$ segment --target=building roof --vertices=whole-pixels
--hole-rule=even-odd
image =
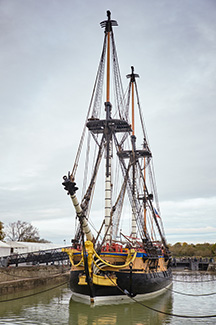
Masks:
[[[46,250],[58,248],[65,246],[67,245],[62,245],[62,246],[58,244],[50,243],[31,242],[22,242],[12,241],[8,241],[7,244],[9,247],[16,248],[27,248],[31,249],[34,248],[36,250]]]
[[[10,248],[10,246],[6,243],[5,243],[2,241],[0,241],[0,247],[3,248],[1,247]]]
[[[26,246],[26,245],[20,242],[12,241],[8,241],[6,242],[10,247],[17,248],[25,248]]]

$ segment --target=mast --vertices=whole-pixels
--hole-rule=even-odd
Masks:
[[[63,185],[65,190],[67,191],[70,196],[78,217],[79,219],[82,230],[86,236],[86,239],[90,241],[94,241],[94,237],[90,229],[85,215],[80,205],[76,196],[76,191],[79,189],[76,187],[76,183],[71,179],[71,177],[70,173],[68,173],[68,177],[66,176],[63,177],[64,181],[62,184]]]
[[[136,156],[135,154],[136,150],[136,146],[135,127],[135,122],[134,103],[134,88],[135,78],[139,77],[139,75],[138,74],[134,74],[134,68],[135,67],[131,66],[131,74],[127,75],[127,78],[130,78],[131,90],[131,96],[132,116],[132,134],[131,138],[132,146],[132,192],[133,199],[132,206],[132,229],[131,236],[135,238],[136,238],[137,234],[135,233],[137,232],[136,225],[136,203],[135,205],[136,199],[136,167],[135,169],[136,161]]]
[[[111,240],[111,218],[112,196],[112,186],[111,169],[112,147],[112,134],[108,126],[108,122],[111,118],[111,112],[112,106],[110,102],[110,39],[112,32],[112,26],[117,26],[117,22],[111,19],[111,12],[107,10],[107,17],[108,17],[107,21],[101,22],[101,27],[105,27],[105,35],[107,42],[107,74],[106,83],[107,81],[106,90],[106,100],[105,104],[106,118],[105,134],[106,140],[106,162],[105,185],[105,242],[110,244]]]
[[[81,239],[83,232],[87,239],[95,243],[95,240],[88,224],[88,219],[94,192],[96,179],[99,168],[103,155],[105,159],[105,176],[104,215],[101,230],[104,224],[104,235],[101,244],[110,243],[117,235],[122,206],[125,194],[127,192],[132,212],[132,229],[131,234],[134,239],[139,235],[144,243],[148,243],[150,238],[146,223],[146,219],[151,216],[147,213],[147,209],[151,212],[164,246],[166,247],[166,242],[155,214],[152,202],[154,195],[148,192],[148,187],[146,183],[146,168],[150,169],[148,179],[155,195],[154,179],[150,165],[150,161],[152,156],[146,139],[146,135],[142,113],[139,102],[136,80],[136,78],[140,76],[134,73],[134,67],[131,67],[131,74],[127,75],[129,79],[129,87],[126,108],[125,105],[125,98],[121,86],[121,79],[117,55],[112,27],[117,26],[117,22],[111,19],[111,13],[107,10],[107,20],[100,23],[101,27],[105,29],[102,53],[85,124],[85,125],[92,136],[99,154],[96,157],[96,150],[92,166],[92,173],[88,180],[89,184],[83,197],[80,205],[76,196],[77,187],[75,181],[75,174],[80,156],[81,145],[79,145],[74,167],[72,175],[65,176],[63,184],[71,198],[79,220],[79,224],[76,235],[77,241]],[[112,207],[112,179],[111,166],[113,155],[113,149],[117,153],[117,157],[123,177],[123,183],[117,185],[117,190],[121,189],[116,202]],[[136,148],[135,124],[138,119],[135,119],[135,100],[137,105],[143,133],[143,147],[141,150]],[[101,106],[104,80],[106,82],[105,89],[105,117],[100,118],[102,105]],[[112,70],[115,88],[113,93],[110,97],[111,71]],[[132,119],[132,124],[128,124],[128,109],[131,104],[132,108],[131,117]],[[114,96],[117,104],[112,109],[111,100]],[[131,145],[129,150],[126,140],[130,134]],[[86,166],[89,166],[89,153],[86,156]],[[81,138],[81,144],[83,143],[84,132]],[[87,152],[91,149],[87,144]],[[120,136],[116,133],[124,133]],[[83,173],[85,178],[87,173]]]
[[[110,37],[111,27],[109,22],[110,20],[110,13],[108,10],[107,14],[108,18],[106,31],[107,39],[107,87],[106,98],[106,102],[109,102],[110,100]]]
[[[146,235],[147,231],[147,216],[146,201],[147,201],[146,198],[146,159],[144,156],[144,164],[143,168],[144,168],[143,174],[144,178],[144,202],[143,200],[144,208],[144,232]],[[143,145],[145,151],[146,148],[146,139],[144,139],[144,143]]]

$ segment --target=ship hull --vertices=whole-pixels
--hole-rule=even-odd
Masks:
[[[115,276],[117,277],[117,281],[116,285],[111,286],[107,286],[92,284],[91,294],[88,285],[82,285],[78,284],[79,280],[80,271],[71,271],[70,276],[70,287],[73,293],[73,299],[85,303],[89,303],[90,301],[96,303],[111,303],[126,302],[133,301],[131,297],[136,299],[134,300],[143,300],[147,298],[153,297],[162,293],[171,285],[172,281],[172,273],[170,268],[167,272],[137,273],[133,272],[131,275],[130,272],[115,272]]]

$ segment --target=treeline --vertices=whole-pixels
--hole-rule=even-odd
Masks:
[[[183,243],[178,242],[173,245],[169,244],[169,248],[171,253],[173,257],[216,257],[216,243],[212,244],[208,243],[196,244],[189,244],[185,242]]]

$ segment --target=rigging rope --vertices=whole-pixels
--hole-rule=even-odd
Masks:
[[[102,96],[103,82],[104,78],[105,60],[106,53],[107,41],[106,35],[105,33],[103,47],[99,65],[98,70],[98,75],[96,89],[95,93],[95,97],[93,106],[92,117],[97,118],[101,117],[100,116],[101,110]]]
[[[132,183],[129,177],[127,175],[127,189],[128,197],[131,205],[132,207],[134,202],[135,203],[136,217],[136,222],[138,226],[138,230],[141,238],[150,238],[148,234],[144,232],[144,223],[142,211],[142,206],[138,199],[139,198],[134,198],[133,195]],[[118,154],[118,157],[120,164],[123,176],[124,178],[127,174],[127,172],[128,168],[126,166],[124,159],[120,156]],[[118,140],[116,136],[116,134],[114,134],[114,140],[117,152],[118,153],[120,153],[121,152],[119,146]],[[130,161],[128,163],[128,167],[130,163],[132,165]]]
[[[85,162],[83,179],[82,192],[82,197],[84,196],[86,189],[87,179],[89,163],[90,147],[90,141],[91,137],[90,132],[88,132],[87,145],[86,155]]]
[[[117,106],[118,111],[120,119],[124,119],[125,118],[123,110],[124,108],[124,93],[123,88],[120,71],[118,60],[117,52],[114,39],[114,34],[112,33],[111,32],[112,50],[112,59],[113,63],[114,79],[115,86],[114,89],[116,98]],[[122,110],[121,108],[122,106]]]
[[[91,110],[93,101],[94,99],[94,106],[92,114],[93,116],[99,113],[95,111],[98,106],[101,106],[97,103],[102,101],[101,100],[101,88],[102,90],[101,83],[103,78],[104,72],[103,74],[104,68],[104,59],[106,48],[106,38],[104,38],[104,42],[103,47],[101,58],[96,77],[90,102],[89,106],[84,125],[82,133],[81,138],[77,152],[74,164],[72,170],[71,175],[74,179],[76,173],[79,161],[82,148],[85,136],[86,128],[86,124],[88,119],[90,115]]]

